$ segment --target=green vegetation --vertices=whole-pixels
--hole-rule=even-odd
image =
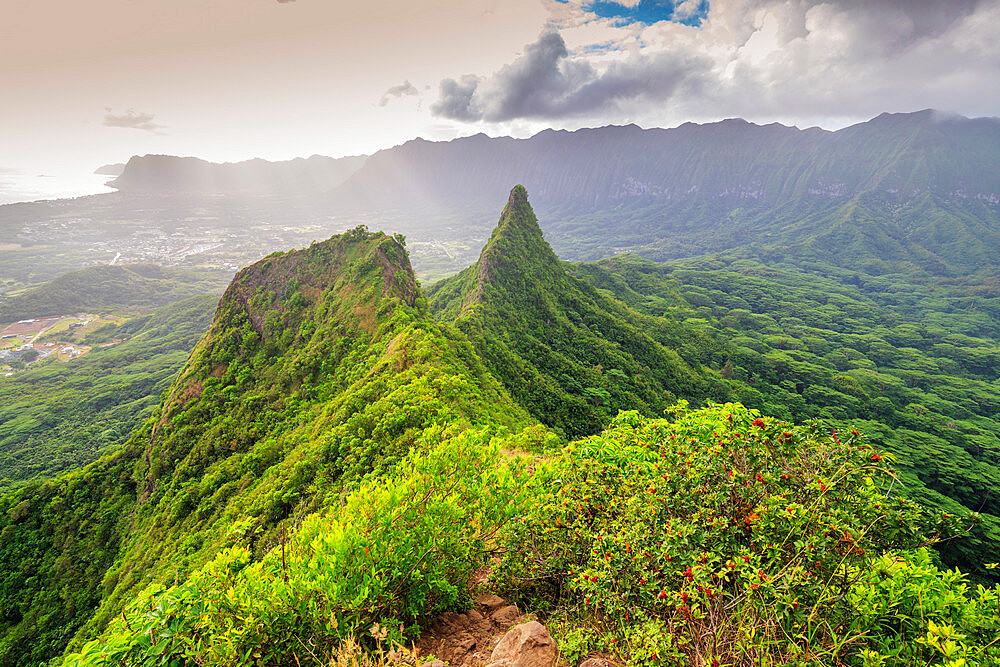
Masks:
[[[210,296],[200,296],[178,302],[146,316],[135,317],[118,326],[112,324],[92,333],[87,340],[96,346],[89,354],[70,363],[49,362],[0,380],[0,491],[23,485],[34,479],[50,477],[60,472],[87,464],[124,443],[132,432],[156,409],[160,396],[170,385],[196,343],[208,327],[217,298]],[[125,341],[115,346],[99,347],[100,343],[111,336]]]
[[[940,571],[923,545],[928,536],[943,537],[960,527],[946,516],[933,517],[892,493],[891,455],[870,445],[857,430],[838,435],[810,422],[797,427],[730,404],[689,412],[681,404],[676,421],[643,419],[634,413],[621,413],[605,433],[574,443],[531,479],[530,503],[501,535],[503,560],[493,574],[496,583],[517,593],[527,606],[545,610],[576,629],[570,644],[616,653],[627,665],[995,665],[1000,658],[1000,588],[971,590],[961,573]]]
[[[134,312],[147,313],[156,308],[197,295],[213,291],[221,287],[222,279],[218,272],[172,269],[151,265],[138,265],[122,266],[96,266],[68,273],[46,283],[0,299],[0,322],[10,322],[22,319],[85,312]]]
[[[430,309],[440,320],[451,321],[471,339],[487,367],[538,420],[572,437],[598,432],[619,409],[638,409],[649,415],[658,415],[678,397],[723,399],[728,393],[724,383],[701,368],[716,358],[718,345],[695,328],[682,326],[669,319],[645,317],[568,274],[543,237],[523,186],[514,189],[497,225],[477,264],[454,277],[429,288]]]
[[[571,271],[642,311],[675,319],[714,337],[724,348],[719,374],[731,378],[737,400],[766,414],[794,421],[817,418],[857,424],[878,446],[896,454],[905,494],[925,504],[958,513],[970,511],[982,513],[979,529],[969,537],[940,545],[947,562],[983,576],[983,557],[1000,550],[1000,341],[956,332],[941,321],[913,321],[880,304],[856,286],[848,286],[793,268],[773,269],[752,261],[714,258],[668,267],[627,255],[592,264],[571,265]],[[981,316],[970,312],[968,320],[977,321]]]
[[[205,565],[229,540],[234,525],[241,524],[255,559],[263,556],[309,514],[341,503],[342,492],[368,474],[382,475],[409,452],[423,432],[435,426],[444,438],[474,424],[519,427],[531,423],[477,359],[471,345],[450,327],[433,322],[423,311],[405,250],[395,239],[360,228],[300,251],[276,255],[241,271],[223,297],[211,327],[156,410],[120,449],[91,465],[47,482],[31,484],[0,500],[0,632],[0,662],[29,665],[58,655],[77,632],[80,639],[93,637],[149,584],[172,582]]]
[[[255,563],[250,551],[238,543],[246,541],[241,525],[232,533],[232,545],[181,586],[150,588],[112,623],[101,640],[89,643],[65,661],[65,665],[199,664],[228,665],[327,663],[344,639],[365,635],[374,622],[382,622],[390,640],[402,641],[404,632],[413,636],[416,621],[427,614],[469,602],[464,584],[486,557],[486,542],[524,504],[528,462],[503,458],[499,440],[481,432],[467,433],[440,443],[440,430],[430,429],[421,445],[433,447],[428,454],[411,454],[386,479],[367,482],[327,515],[307,519],[296,536]]]
[[[1000,594],[940,565],[957,563],[983,581],[996,549],[996,348],[984,330],[957,334],[933,323],[918,324],[859,288],[794,267],[775,269],[732,256],[663,267],[628,255],[590,265],[561,264],[543,239],[523,188],[518,186],[476,266],[421,295],[400,234],[392,237],[360,227],[299,251],[273,254],[238,273],[219,303],[214,320],[156,409],[127,441],[86,467],[0,495],[0,663],[85,665],[328,664],[360,643],[378,653],[414,637],[427,615],[468,604],[469,573],[490,564],[493,589],[516,597],[555,628],[569,655],[604,650],[633,665],[992,665],[1000,661]],[[978,533],[969,537],[970,510],[984,510]],[[685,396],[706,406],[688,411]]]
[[[514,453],[528,443],[521,437],[473,431],[441,441],[439,431],[430,430],[426,453],[413,452],[383,480],[366,480],[340,507],[305,521],[297,535],[255,562],[240,525],[234,527],[231,546],[183,583],[149,588],[95,640],[65,658],[66,667],[177,664],[271,665],[330,664],[343,643],[364,637],[370,649],[385,650],[417,632],[414,622],[436,611],[470,603],[463,584],[495,552],[501,556],[492,583],[549,619],[575,627],[577,652],[599,647],[629,665],[752,664],[769,665],[991,665],[1000,657],[1000,590],[979,587],[973,594],[959,573],[940,571],[921,544],[930,529],[940,534],[951,527],[891,493],[890,456],[869,446],[856,431],[841,439],[812,423],[795,427],[730,404],[688,413],[681,404],[676,422],[622,413],[607,432],[576,443],[539,461]]]

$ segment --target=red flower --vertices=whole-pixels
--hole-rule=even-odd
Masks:
[[[762,429],[765,427],[765,423],[763,419],[761,418],[757,418],[751,423],[755,426]]]
[[[682,575],[690,581],[693,580],[693,572],[692,567],[688,566]]]

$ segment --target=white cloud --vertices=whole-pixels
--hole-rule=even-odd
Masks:
[[[660,125],[679,120],[739,116],[813,124],[835,119],[858,120],[889,110],[909,110],[931,107],[991,116],[1000,106],[1000,0],[865,0],[714,0],[700,27],[668,22],[619,26],[587,14],[579,4],[553,6],[552,26],[507,65],[490,74],[477,73],[443,81],[432,111],[439,116],[469,122],[503,123],[518,119],[544,120],[556,125],[632,121]],[[678,12],[697,11],[698,0],[688,0],[678,5]]]

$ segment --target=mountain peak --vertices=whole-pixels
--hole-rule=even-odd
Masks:
[[[475,286],[465,303],[479,303],[485,300],[491,292],[499,290],[521,292],[529,291],[542,280],[564,272],[554,252],[544,238],[533,210],[529,203],[526,189],[521,185],[516,185],[511,191],[498,223],[482,252],[475,268]]]
[[[518,184],[513,187],[510,193],[507,206],[517,205],[518,206],[527,205],[528,201],[526,188],[522,185]]]

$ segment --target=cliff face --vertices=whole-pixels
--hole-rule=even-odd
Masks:
[[[763,126],[736,119],[701,125],[688,123],[672,129],[642,129],[634,125],[580,130],[574,132],[546,130],[528,139],[489,138],[484,135],[437,143],[417,140],[375,154],[338,192],[345,199],[380,201],[382,205],[410,200],[496,201],[512,182],[521,182],[546,210],[565,207],[600,208],[628,202],[656,203],[720,199],[724,201],[781,205],[798,198],[847,199],[872,190],[905,200],[922,192],[984,200],[1000,198],[1000,174],[995,161],[1000,152],[1000,120],[968,119],[924,111],[910,114],[887,114],[836,132],[812,128],[804,130],[775,123]],[[387,181],[399,186],[385,192]]]

